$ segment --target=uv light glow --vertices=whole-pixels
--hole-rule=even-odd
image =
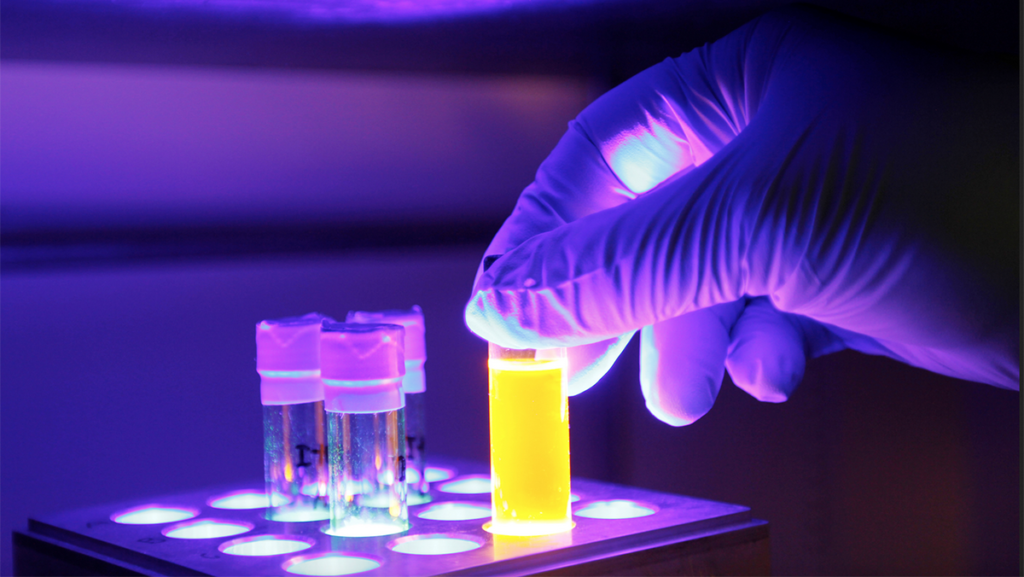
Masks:
[[[421,512],[417,515],[419,518],[431,520],[459,521],[466,520],[483,519],[491,516],[491,512],[490,508],[478,504],[455,502],[447,502],[434,505]]]
[[[370,522],[364,523],[350,522],[346,524],[334,528],[326,527],[323,530],[326,534],[339,537],[370,537],[390,535],[402,532],[406,530],[404,527],[390,523],[376,523]]]
[[[268,556],[286,554],[304,550],[312,547],[313,542],[292,537],[272,535],[259,535],[261,536],[247,537],[237,539],[221,544],[218,548],[222,553],[239,556]]]
[[[145,505],[114,513],[111,518],[114,522],[122,524],[159,524],[180,521],[198,516],[198,511],[190,508],[165,506],[161,505]]]
[[[412,485],[417,484],[421,480],[419,472],[414,469],[406,469],[406,483]]]
[[[548,351],[515,351],[492,345],[489,363],[490,431],[492,482],[492,522],[484,528],[495,534],[525,536],[546,535],[571,530],[569,439],[566,362],[563,350],[553,358],[546,358]]]
[[[389,508],[393,506],[391,497],[387,494],[379,494],[373,495],[360,499],[360,505],[368,507],[381,508]],[[406,502],[407,506],[414,506],[428,503],[431,499],[429,495],[424,495],[410,489],[407,491]],[[407,476],[412,469],[406,469]]]
[[[325,520],[330,518],[330,514],[329,509],[322,508],[296,507],[280,507],[273,510],[273,514],[268,513],[266,517],[270,520],[281,522],[308,522]]]
[[[427,481],[431,483],[443,481],[453,478],[456,474],[456,470],[444,468],[428,466],[426,469],[425,474]]]
[[[254,527],[249,523],[211,519],[199,519],[182,523],[166,528],[161,532],[165,536],[178,539],[205,539],[225,537],[238,535],[249,531]]]
[[[575,514],[582,517],[601,519],[628,519],[653,515],[657,510],[657,506],[630,500],[606,500],[589,503],[578,509]]]
[[[232,510],[243,510],[263,508],[268,507],[268,499],[266,495],[263,491],[253,490],[244,490],[216,496],[212,498],[208,501],[209,506],[219,509]]]
[[[368,558],[335,553],[328,553],[323,555],[303,557],[290,560],[283,565],[284,570],[292,574],[311,576],[330,576],[354,574],[372,570],[381,566],[380,562]]]
[[[489,476],[481,475],[469,475],[444,484],[439,487],[439,491],[458,494],[483,494],[491,491],[491,480]]]
[[[389,545],[390,549],[400,553],[418,555],[443,555],[459,553],[479,549],[483,544],[467,537],[445,534],[428,534],[426,535],[418,535],[400,539]]]

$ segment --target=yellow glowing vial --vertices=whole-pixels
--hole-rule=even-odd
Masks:
[[[558,533],[572,528],[570,492],[570,460],[566,363],[565,349],[531,350],[505,349],[491,343],[489,363],[489,391],[492,495],[492,522],[485,528],[495,534],[528,536]]]

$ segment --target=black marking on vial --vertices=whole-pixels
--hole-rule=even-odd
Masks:
[[[144,538],[138,539],[138,542],[152,544],[158,544],[167,541],[167,539],[162,537],[148,537]]]
[[[86,523],[86,528],[91,528],[102,525],[109,524],[112,522],[108,520],[98,520],[96,521],[90,521]]]
[[[200,554],[201,557],[209,559],[216,559],[220,558],[220,555],[216,553],[204,552]]]
[[[404,483],[406,479],[406,456],[397,456],[396,459],[396,467],[398,471],[397,480]]]
[[[304,444],[300,444],[295,447],[299,453],[298,464],[297,462],[296,467],[304,467],[311,466],[313,463],[306,461],[306,457],[305,453],[307,451],[315,455],[320,453],[319,449],[315,449]]]

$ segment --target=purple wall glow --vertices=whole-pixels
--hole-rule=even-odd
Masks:
[[[273,13],[278,17],[292,18],[300,20],[354,23],[401,23],[415,21],[436,20],[551,8],[564,8],[568,5],[575,7],[609,4],[608,0],[573,0],[569,2],[553,2],[549,0],[357,0],[332,1],[302,0],[297,1],[285,0],[129,0],[123,4],[146,9],[161,10],[199,9],[207,12],[218,11],[229,14]],[[81,4],[98,3],[85,0]]]
[[[3,85],[0,171],[4,225],[9,230],[42,227],[258,222],[304,219],[354,220],[388,218],[503,218],[572,117],[588,103],[587,83],[574,79],[529,77],[467,78],[313,72],[224,70],[3,62]]]

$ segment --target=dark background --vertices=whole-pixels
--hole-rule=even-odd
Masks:
[[[522,2],[503,7],[484,1],[460,12],[436,1],[409,15],[373,2],[205,3],[2,0],[0,27],[0,454],[0,573],[10,574],[10,532],[34,514],[260,477],[261,425],[252,327],[260,319],[318,311],[339,317],[349,310],[422,305],[427,318],[429,447],[435,454],[487,459],[485,344],[465,330],[461,312],[482,250],[570,119],[602,91],[663,58],[716,38],[783,1]],[[1019,394],[926,373],[885,359],[846,352],[812,361],[794,398],[781,405],[759,404],[727,382],[713,411],[690,427],[671,428],[647,414],[640,394],[635,342],[600,385],[571,400],[573,468],[576,475],[743,504],[771,523],[773,566],[777,574],[1018,574],[1020,549]],[[1020,25],[1017,3],[836,1],[819,4],[925,40],[1015,59]]]

